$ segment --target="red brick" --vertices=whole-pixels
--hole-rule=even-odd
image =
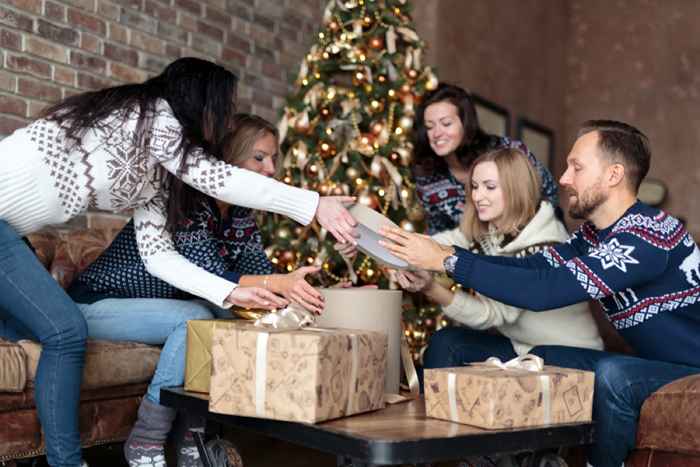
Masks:
[[[110,65],[110,77],[123,82],[132,83],[140,83],[146,80],[148,77],[147,73],[141,70],[112,62]]]
[[[83,90],[79,90],[67,88],[63,88],[63,92],[62,97],[64,99],[80,94],[84,92]]]
[[[269,17],[256,13],[255,13],[253,17],[253,22],[258,25],[273,33],[275,25],[275,21]]]
[[[76,7],[82,10],[92,12],[96,12],[96,7],[95,0],[62,0],[63,2]]]
[[[83,69],[98,74],[103,74],[106,70],[106,61],[101,58],[85,54],[72,50],[70,53],[70,64],[77,68]]]
[[[65,22],[66,20],[66,7],[52,2],[46,1],[45,6],[45,17],[51,20]]]
[[[144,2],[143,0],[113,0],[113,2],[126,8],[138,10],[140,11],[143,10],[143,6]]]
[[[45,109],[50,105],[44,102],[36,101],[29,101],[28,116],[31,118],[37,118],[42,112]]]
[[[41,0],[4,0],[4,4],[5,3],[19,9],[32,13],[37,14],[41,14],[42,6]]]
[[[101,54],[102,52],[101,48],[102,40],[96,36],[94,36],[84,32],[81,32],[80,48],[89,52],[96,54]]]
[[[228,64],[233,65],[237,67],[244,67],[246,64],[246,55],[238,50],[227,47],[224,47],[222,53],[222,59]]]
[[[182,11],[178,11],[178,24],[183,28],[189,31],[197,31],[197,22],[195,18],[187,14]]]
[[[79,71],[78,76],[78,87],[85,90],[97,90],[102,89],[113,86],[115,84],[108,79],[96,77]]]
[[[124,63],[131,66],[137,66],[138,62],[138,54],[135,50],[122,47],[109,43],[104,43],[104,56],[109,59]]]
[[[131,10],[123,10],[120,16],[119,22],[124,25],[132,29],[138,29],[150,33],[155,33],[157,28],[157,20],[144,14]]]
[[[37,21],[37,31],[38,35],[54,42],[57,42],[68,45],[78,45],[79,41],[79,34],[75,29],[71,28],[61,27],[48,22],[40,18]]]
[[[204,17],[208,20],[215,22],[227,28],[231,26],[231,19],[230,15],[224,13],[211,7],[212,6],[207,6],[206,8]]]
[[[157,55],[163,55],[165,48],[165,44],[162,40],[135,30],[131,30],[130,44],[135,47],[142,49]]]
[[[27,16],[5,8],[0,8],[0,24],[5,24],[24,31],[28,32],[32,32],[33,28],[33,22],[32,18]]]
[[[51,102],[55,102],[61,99],[61,91],[60,87],[24,78],[19,78],[18,83],[18,93],[23,96],[29,97]]]
[[[0,89],[11,92],[15,92],[16,77],[12,74],[0,70]]]
[[[175,23],[177,18],[176,10],[169,6],[165,6],[161,4],[154,0],[145,0],[144,12],[148,15],[158,19],[172,23]]]
[[[0,94],[0,113],[10,114],[18,116],[23,117],[27,116],[27,104],[26,100],[18,97],[4,95]]]
[[[50,78],[51,74],[51,68],[49,64],[33,58],[26,56],[12,54],[8,54],[6,58],[6,67],[11,70],[23,73],[27,73],[42,78]]]
[[[161,21],[158,25],[157,35],[168,43],[174,42],[178,42],[186,44],[188,39],[188,33],[180,27]]]
[[[154,74],[158,74],[162,72],[164,68],[168,65],[173,58],[179,57],[179,48],[176,55],[168,55],[168,57],[156,57],[147,55],[143,55],[140,62],[139,67],[144,70],[152,72]]]
[[[229,34],[227,39],[226,44],[232,48],[240,51],[244,53],[251,53],[251,44],[249,41],[234,34]]]
[[[109,23],[109,27],[108,38],[111,40],[125,44],[128,42],[128,29],[122,26],[113,23]]]
[[[21,46],[21,35],[12,31],[5,29],[0,29],[0,48],[5,49],[9,49],[20,50]]]
[[[75,70],[68,68],[62,67],[55,65],[54,68],[54,75],[53,79],[57,82],[63,84],[74,86],[76,85],[76,80],[77,74]]]
[[[224,31],[219,28],[206,23],[202,21],[197,21],[197,31],[210,37],[222,42],[224,38]]]
[[[71,8],[68,11],[68,21],[72,26],[91,31],[103,36],[106,34],[106,22],[99,18],[88,15],[78,10]]]
[[[286,69],[283,67],[274,63],[264,60],[263,59],[262,66],[262,71],[263,75],[267,77],[272,79],[283,80],[285,79],[285,73]]]
[[[195,35],[193,32],[192,37],[192,42],[191,46],[195,49],[204,53],[212,57],[220,57],[221,53],[221,46],[220,42],[212,40],[208,38],[201,35]]]
[[[166,55],[169,57],[174,59],[179,58],[182,56],[180,47],[167,43],[166,46]]]
[[[120,7],[109,2],[104,0],[98,0],[97,7],[97,11],[98,15],[113,21],[118,21],[120,17],[121,12]]]
[[[32,36],[27,36],[25,39],[24,50],[32,54],[40,56],[57,62],[66,63],[68,62],[68,56],[66,47],[54,44]]]
[[[26,120],[21,120],[16,118],[5,116],[0,115],[0,135],[8,135],[12,133],[17,129],[24,126],[29,122]]]
[[[191,0],[175,0],[174,5],[176,8],[184,10],[196,15],[197,16],[202,16],[202,9],[199,1]]]

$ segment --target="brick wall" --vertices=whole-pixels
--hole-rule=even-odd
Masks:
[[[238,73],[241,80],[238,92],[239,110],[256,113],[274,122],[296,75],[301,59],[308,51],[320,22],[326,0],[0,0],[0,138],[24,125],[47,105],[75,93],[130,82],[139,82],[158,73],[172,60],[184,56],[196,56],[217,62]],[[124,223],[126,216],[101,213],[90,213],[71,222],[76,227],[119,226]]]
[[[159,72],[173,59],[184,56],[196,56],[212,60],[238,72],[242,80],[239,92],[241,110],[254,112],[274,121],[303,55],[308,51],[319,24],[324,0],[0,0],[0,138],[23,125],[44,107],[74,93],[130,82],[139,82]]]

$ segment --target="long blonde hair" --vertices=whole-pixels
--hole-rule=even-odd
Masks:
[[[252,114],[239,113],[234,115],[231,126],[232,130],[225,135],[221,143],[221,150],[225,161],[232,165],[237,166],[252,156],[252,149],[259,138],[263,137],[267,134],[272,134],[279,145],[279,137],[277,129],[274,125],[263,118]]]
[[[495,162],[498,171],[499,181],[503,194],[505,206],[499,231],[504,234],[516,235],[535,216],[541,200],[539,177],[527,156],[520,150],[513,148],[502,148],[485,153],[476,158],[471,167],[464,211],[460,224],[460,228],[465,237],[471,241],[480,241],[489,231],[489,223],[480,221],[471,195],[471,177],[476,166],[484,162]]]

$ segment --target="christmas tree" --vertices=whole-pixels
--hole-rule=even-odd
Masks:
[[[438,83],[432,68],[422,65],[422,53],[425,46],[413,28],[409,2],[405,0],[332,0],[327,6],[316,42],[303,60],[292,94],[288,97],[279,126],[281,144],[280,179],[286,183],[316,191],[324,195],[354,195],[361,203],[379,211],[407,230],[422,231],[423,212],[415,196],[410,170],[413,154],[411,135],[415,107],[424,91],[434,89]],[[321,265],[321,272],[315,279],[319,285],[330,286],[342,281],[389,287],[388,278],[372,259],[360,254],[353,262],[344,258],[334,249],[335,240],[316,223],[302,227],[280,216],[267,216],[260,223],[268,248],[267,253],[280,272],[289,272],[305,265]],[[412,321],[433,318],[437,313],[435,308],[413,308],[407,317]],[[423,340],[419,329],[416,338]]]

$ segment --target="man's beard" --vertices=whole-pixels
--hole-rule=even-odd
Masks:
[[[593,212],[608,199],[608,194],[601,189],[601,183],[596,183],[581,194],[579,194],[573,190],[569,190],[568,193],[576,195],[576,202],[568,205],[568,212],[571,217],[575,219],[583,219],[588,220]]]

